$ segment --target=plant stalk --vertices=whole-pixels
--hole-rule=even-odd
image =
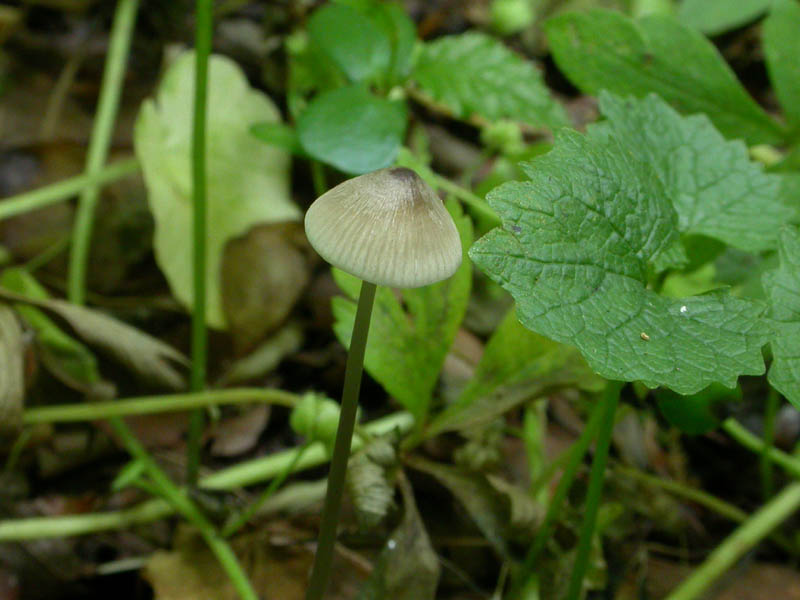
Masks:
[[[591,443],[595,438],[606,408],[601,402],[597,402],[594,407],[581,435],[568,451],[567,461],[555,492],[549,504],[545,518],[540,527],[515,580],[510,598],[517,598],[524,587],[527,578],[534,572],[536,563],[550,536],[557,521],[567,496]]]
[[[134,525],[152,522],[169,516],[175,512],[174,508],[161,499],[152,499],[127,509],[96,513],[0,520],[0,542],[34,539],[60,538],[128,528]],[[199,486],[204,489],[215,490],[232,490],[271,479],[286,471],[288,465],[295,463],[293,473],[323,465],[329,459],[322,442],[313,442],[302,454],[302,458],[297,458],[302,448],[292,448],[232,466],[200,479]],[[362,429],[370,435],[382,435],[395,430],[406,433],[412,429],[413,417],[408,412],[398,412],[365,424]],[[353,449],[359,449],[365,441],[357,436],[353,441]]]
[[[94,174],[83,174],[49,185],[4,199],[0,203],[0,220],[5,219],[49,206],[53,204],[67,200],[90,187],[99,187],[138,172],[140,163],[135,159],[127,159],[113,163]]]
[[[109,421],[115,432],[119,437],[132,457],[141,462],[156,491],[188,521],[195,526],[215,556],[242,600],[258,600],[258,596],[253,589],[246,575],[229,545],[217,532],[215,528],[185,492],[179,489],[160,468],[120,418],[115,417]]]
[[[774,446],[775,427],[775,423],[777,412],[780,402],[780,397],[776,390],[770,388],[766,402],[764,418],[763,436],[764,446],[761,458],[760,465],[762,484],[762,497],[765,502],[772,496],[774,485],[773,466],[769,456],[769,450]]]
[[[800,483],[793,483],[785,488],[740,526],[714,550],[702,564],[668,596],[666,600],[693,600],[699,597],[721,576],[734,565],[746,553],[760,542],[776,527],[800,508]]]
[[[623,382],[609,381],[602,399],[604,410],[598,433],[595,455],[593,460],[584,512],[584,517],[579,537],[576,559],[574,563],[567,595],[567,600],[577,600],[582,596],[584,578],[588,567],[598,511],[602,496],[606,465],[613,429],[616,411]]]
[[[292,473],[293,473],[309,444],[307,443],[300,447],[292,460],[280,474],[272,480],[265,490],[261,493],[257,499],[252,502],[243,510],[231,516],[223,527],[221,533],[223,537],[227,538],[233,535],[251,519],[257,514],[259,510],[269,499]]]
[[[206,150],[207,99],[208,89],[208,65],[213,35],[213,0],[197,0],[196,7],[194,104],[193,108],[192,161],[193,233],[192,237],[193,261],[193,294],[190,389],[194,392],[199,392],[205,387],[207,357],[206,298],[207,293],[206,278],[207,198]],[[187,481],[190,486],[196,485],[200,461],[200,442],[204,425],[204,411],[196,408],[191,414],[187,439]]]
[[[149,396],[104,402],[34,407],[25,410],[23,414],[23,425],[43,423],[87,421],[137,415],[184,411],[222,404],[245,404],[260,403],[294,407],[299,399],[298,395],[278,389],[258,388],[233,388],[235,389],[213,390],[193,393],[158,396]]]
[[[766,457],[775,464],[781,467],[788,473],[796,478],[800,478],[800,458],[796,458],[773,446],[768,446],[759,438],[751,433],[733,418],[727,418],[722,425],[722,429],[732,437],[738,443],[752,451]]]
[[[328,485],[322,515],[318,544],[311,576],[305,600],[322,600],[328,586],[344,488],[347,465],[350,452],[358,405],[358,400],[370,320],[377,285],[363,280],[361,288],[346,367],[339,421],[328,479]]]
[[[134,29],[139,0],[118,0],[110,37],[109,49],[105,65],[97,111],[90,139],[85,172],[87,176],[96,177],[102,170],[107,158],[117,114],[128,54]],[[80,196],[73,229],[68,278],[68,296],[70,301],[76,304],[84,304],[86,294],[86,272],[96,207],[99,197],[99,186],[93,185],[84,188]]]

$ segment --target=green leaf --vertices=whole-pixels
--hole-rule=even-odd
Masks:
[[[241,235],[257,224],[299,220],[302,214],[291,198],[289,191],[289,158],[286,152],[263,144],[249,132],[255,123],[280,121],[279,112],[268,97],[250,87],[244,74],[234,62],[221,56],[212,56],[209,65],[209,92],[207,118],[207,194],[208,234],[206,239],[207,323],[219,329],[225,326],[220,290],[220,265],[225,244],[229,239]],[[164,273],[176,298],[189,308],[193,301],[192,270],[192,183],[190,161],[195,53],[189,52],[177,58],[165,74],[155,98],[144,101],[136,122],[134,140],[148,191],[148,199],[155,221],[154,248],[157,262]]]
[[[619,13],[602,10],[593,10],[586,13],[567,13],[547,21],[546,28],[551,50],[560,69],[585,93],[596,94],[603,88],[620,95],[632,94],[639,97],[655,92],[684,113],[704,112],[726,137],[742,137],[750,144],[779,142],[783,137],[782,128],[749,97],[731,70],[711,43],[700,33],[684,26],[672,18],[654,15],[635,21]]]
[[[772,344],[773,362],[768,375],[770,384],[796,406],[800,409],[800,233],[795,227],[782,229],[779,250],[779,267],[763,275],[763,285],[767,293],[772,318],[776,321],[776,334]]]
[[[769,15],[763,25],[763,47],[770,78],[787,120],[796,129],[800,129],[800,34],[800,4],[795,0],[775,0]]]
[[[474,115],[490,120],[510,119],[527,123],[533,126],[555,129],[569,124],[565,111],[551,96],[542,79],[540,71],[530,62],[512,52],[499,40],[478,32],[468,32],[463,34],[443,37],[425,45],[412,76],[423,93],[446,106],[458,118],[466,119]]]
[[[344,4],[360,12],[371,20],[375,26],[379,28],[390,42],[391,46],[391,59],[386,73],[389,85],[400,83],[408,76],[412,66],[414,46],[417,40],[415,24],[408,16],[404,7],[400,3],[377,0],[336,0],[340,4]]]
[[[264,122],[257,123],[251,127],[251,132],[256,138],[265,143],[285,150],[296,156],[303,157],[307,157],[300,144],[296,131],[289,125],[277,122]]]
[[[683,24],[697,29],[705,34],[714,35],[733,29],[754,20],[767,10],[773,0],[737,0],[733,2],[729,0],[683,0],[680,4],[678,11],[678,18]]]
[[[653,93],[643,99],[619,98],[604,92],[600,95],[600,110],[608,120],[599,127],[607,128],[623,145],[640,153],[640,159],[650,164],[662,180],[678,214],[678,228],[682,233],[701,234],[721,240],[731,246],[754,252],[775,248],[780,227],[789,221],[795,212],[784,204],[781,195],[781,177],[765,174],[761,165],[750,160],[746,146],[740,141],[726,141],[705,115],[681,116]]]
[[[361,81],[375,76],[389,67],[392,53],[390,41],[382,29],[370,19],[358,11],[348,6],[332,3],[323,6],[314,12],[308,22],[309,41],[331,59],[345,74],[352,81]]]
[[[40,309],[22,304],[16,304],[15,309],[36,333],[36,340],[40,350],[42,361],[53,374],[67,385],[88,392],[90,387],[101,380],[96,357],[86,346],[67,334]],[[49,299],[49,294],[30,273],[21,268],[6,268],[0,275],[0,284],[4,288],[30,298],[45,300]]]
[[[605,378],[624,381],[642,381],[651,388],[662,384],[681,393],[694,393],[714,382],[733,387],[739,374],[762,374],[764,367],[760,348],[768,340],[769,330],[761,320],[762,307],[721,291],[677,300],[662,297],[647,287],[653,261],[677,240],[677,219],[668,195],[656,172],[603,129],[593,128],[586,137],[564,129],[557,137],[554,151],[525,165],[530,181],[507,183],[490,193],[487,199],[503,220],[503,227],[495,229],[475,244],[469,254],[477,265],[515,297],[521,322],[535,332],[577,347],[591,367]]]
[[[360,86],[354,85],[322,93],[316,97],[298,119],[297,128],[300,141],[305,151],[312,157],[330,164],[347,173],[360,174],[386,167],[392,164],[399,150],[405,131],[407,120],[404,103],[376,97]]]
[[[444,360],[464,316],[471,286],[471,265],[466,256],[461,266],[451,278],[433,285],[403,291],[402,297],[407,309],[405,313],[400,301],[390,288],[379,287],[376,294],[365,358],[365,369],[401,404],[413,414],[418,424],[424,423]],[[334,329],[342,344],[349,347],[356,310],[355,300],[360,288],[360,280],[339,270],[333,270],[336,281],[349,298],[339,297],[333,299]],[[472,225],[470,219],[465,216],[456,202],[450,201],[447,206],[457,226],[465,252],[472,242]]]
[[[719,424],[720,420],[715,411],[718,406],[742,400],[742,390],[737,386],[733,391],[717,384],[713,384],[696,394],[686,396],[664,389],[657,391],[656,396],[659,409],[669,423],[688,435],[699,435],[714,430]]]
[[[548,389],[561,386],[576,386],[585,390],[598,391],[603,385],[603,381],[592,372],[575,349],[555,342],[530,331],[521,325],[517,317],[516,310],[512,307],[489,340],[474,375],[456,402],[433,419],[425,435],[432,436],[443,432],[471,428],[488,422],[523,402],[542,394]]]

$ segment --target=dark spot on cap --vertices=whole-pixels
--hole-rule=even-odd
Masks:
[[[396,178],[409,184],[415,183],[420,179],[417,173],[411,169],[404,167],[391,168],[390,173]]]

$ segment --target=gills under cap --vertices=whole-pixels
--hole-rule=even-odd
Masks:
[[[380,285],[402,288],[420,287],[448,278],[458,269],[462,259],[461,243],[455,224],[439,198],[412,169],[393,167],[372,172],[346,181],[320,196],[308,209],[305,219],[306,234],[312,246],[329,263],[362,279]]]

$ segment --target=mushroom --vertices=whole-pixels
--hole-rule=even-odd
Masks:
[[[379,170],[348,180],[325,193],[312,204],[305,216],[305,230],[309,241],[320,256],[333,265],[366,281],[379,285],[402,288],[420,287],[446,279],[456,271],[462,260],[462,251],[458,231],[440,199],[413,170],[401,166]]]
[[[307,211],[305,219],[306,235],[313,248],[329,263],[360,278],[362,282],[346,368],[339,421],[332,457],[317,549],[306,600],[320,600],[325,593],[330,571],[347,465],[355,422],[369,323],[377,285],[405,288],[420,287],[446,279],[455,273],[462,261],[462,249],[459,234],[451,217],[436,194],[413,170],[402,167],[391,167],[353,178],[333,188],[318,198]]]

